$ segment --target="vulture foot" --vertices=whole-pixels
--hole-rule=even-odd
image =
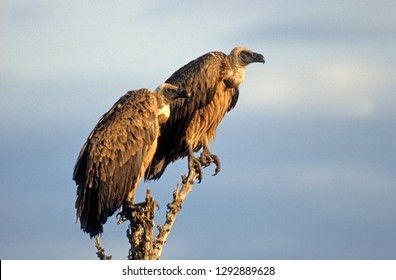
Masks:
[[[211,164],[213,163],[216,165],[215,172],[213,175],[213,176],[217,175],[220,171],[221,169],[221,165],[220,160],[218,156],[210,153],[207,149],[202,152],[200,157],[199,160],[201,163],[203,167],[207,167]]]
[[[118,220],[117,224],[121,224],[128,220],[132,220],[133,216],[134,216],[133,213],[142,211],[143,207],[145,206],[145,202],[134,204],[130,202],[125,202],[123,205],[122,209],[116,216]]]
[[[188,166],[189,170],[188,175],[187,177],[183,176],[183,183],[189,182],[187,181],[193,182],[195,174],[197,176],[198,182],[199,183],[201,182],[202,178],[203,172],[200,160],[194,157],[194,155],[190,154],[188,160]],[[191,172],[194,170],[196,172]]]

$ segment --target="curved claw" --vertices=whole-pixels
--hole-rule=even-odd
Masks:
[[[191,157],[189,160],[189,173],[187,177],[187,179],[194,179],[190,177],[192,176],[191,170],[193,170],[195,171],[197,175],[198,182],[199,184],[202,180],[203,174],[202,165],[201,167],[201,162],[197,159],[195,157]]]
[[[116,214],[116,218],[118,219],[117,224],[121,224],[126,221],[131,219],[133,216],[133,214],[131,214],[135,211],[141,211],[142,208],[145,204],[145,202],[134,204],[128,201],[125,201],[120,212]]]
[[[123,210],[121,211],[120,212],[116,214],[116,218],[118,219],[117,224],[121,224],[125,222],[127,219],[127,215],[126,211]]]
[[[219,157],[216,155],[212,154],[207,150],[205,150],[201,155],[199,159],[202,165],[202,166],[207,167],[212,163],[213,163],[216,165],[215,172],[213,175],[214,176],[218,174],[220,172],[221,168],[221,163]]]
[[[196,176],[199,184],[202,180],[203,174],[201,161],[196,158],[195,157],[192,149],[189,150],[188,161],[188,170],[189,168],[188,176],[186,177],[184,176],[182,177],[183,183],[190,182],[194,183],[193,182]]]
[[[214,176],[218,174],[220,172],[221,168],[221,163],[219,157],[215,155],[212,155],[212,160],[215,165],[216,165],[215,172],[212,176]]]

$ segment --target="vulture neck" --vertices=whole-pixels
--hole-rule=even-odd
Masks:
[[[158,107],[158,114],[157,112],[158,119],[158,123],[160,124],[164,123],[169,119],[170,113],[170,105],[166,102],[165,101],[163,97],[159,97],[158,99],[157,97]]]
[[[230,58],[229,56],[230,67],[232,68],[232,72],[231,76],[227,79],[227,84],[231,86],[236,88],[239,87],[240,84],[242,84],[245,78],[245,65],[243,65],[235,58],[231,56]]]

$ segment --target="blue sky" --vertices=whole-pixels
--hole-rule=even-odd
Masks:
[[[95,249],[88,235],[82,233],[75,221],[75,185],[71,178],[75,160],[86,138],[100,117],[126,90],[144,88],[154,89],[181,66],[204,53],[215,50],[228,53],[234,46],[244,45],[266,56],[266,64],[249,65],[238,103],[221,124],[211,150],[222,159],[222,172],[212,177],[213,167],[206,168],[202,183],[194,187],[176,221],[162,255],[163,259],[396,259],[396,146],[394,140],[396,136],[396,3],[392,1],[301,1],[199,1],[144,1],[2,1],[0,5],[0,33],[3,41],[0,47],[0,259],[96,259]],[[172,165],[160,181],[141,184],[138,195],[142,198],[146,188],[150,188],[161,207],[157,214],[157,223],[163,222],[165,208],[181,175],[187,171],[184,159]],[[111,217],[106,224],[102,242],[108,253],[116,259],[125,259],[128,251],[125,225],[116,225],[116,219]]]

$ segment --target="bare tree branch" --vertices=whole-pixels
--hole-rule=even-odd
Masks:
[[[151,191],[148,189],[146,192],[146,198],[145,203],[139,204],[140,206],[133,210],[130,220],[130,224],[127,231],[127,235],[129,242],[131,246],[129,252],[128,259],[133,260],[148,260],[152,259],[152,253],[153,249],[152,245],[154,228],[154,221],[155,211],[158,206],[157,202],[153,199],[151,195]]]
[[[154,220],[155,216],[155,212],[158,207],[157,203],[153,198],[151,194],[151,190],[147,188],[145,202],[141,203],[135,205],[135,209],[132,210],[131,215],[127,218],[130,222],[126,234],[130,244],[130,247],[128,257],[129,260],[159,260],[164,246],[178,214],[182,208],[182,204],[193,187],[197,174],[194,170],[190,170],[188,178],[182,175],[182,183],[177,185],[173,195],[173,201],[167,205],[166,220],[162,226],[157,225],[158,233],[155,237],[154,230],[155,224]],[[99,237],[95,237],[95,242],[98,258],[102,260],[110,260],[113,256],[107,256],[103,247],[101,246]]]
[[[147,189],[146,198],[146,202],[144,206],[133,214],[127,234],[131,247],[128,259],[135,259],[156,260],[160,259],[161,254],[167,238],[176,219],[177,214],[181,210],[183,202],[194,185],[194,181],[197,175],[193,169],[189,174],[189,178],[181,177],[183,178],[181,186],[178,184],[173,194],[173,201],[167,205],[166,220],[162,226],[157,225],[158,233],[155,237],[154,234],[154,217],[155,211],[158,205],[153,199],[151,195],[151,191]]]
[[[100,260],[111,260],[112,258],[112,256],[111,255],[107,256],[105,253],[105,250],[101,245],[100,239],[97,235],[95,238],[95,246],[97,249],[97,255]]]
[[[166,220],[163,226],[157,226],[159,232],[156,237],[153,245],[154,247],[154,259],[159,260],[162,252],[162,250],[164,245],[178,214],[182,207],[182,205],[189,192],[191,191],[194,184],[194,181],[197,175],[192,170],[188,178],[183,178],[183,182],[181,186],[178,184],[173,194],[173,201],[167,205]]]

